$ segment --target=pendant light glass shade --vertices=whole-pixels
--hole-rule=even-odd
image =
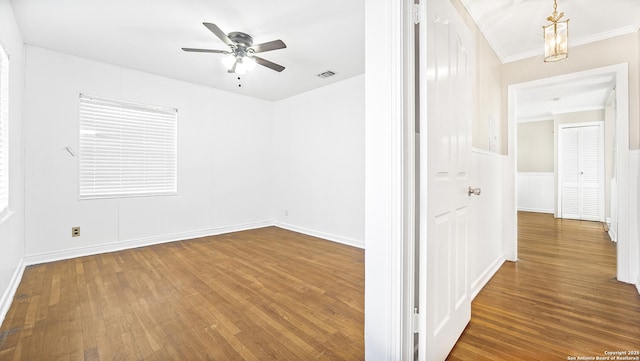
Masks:
[[[221,59],[221,60],[226,69],[229,70],[233,69],[234,63],[236,62],[236,58],[233,54],[229,54],[225,56]]]
[[[554,12],[546,19],[552,23],[544,26],[543,25],[544,43],[544,49],[545,53],[544,58],[544,62],[554,62],[568,57],[568,24],[569,20],[559,21],[564,15],[564,12],[557,13],[557,2],[554,0]]]
[[[228,71],[241,75],[245,74],[249,71],[253,70],[256,66],[256,62],[253,58],[246,55],[242,56],[237,56],[233,54],[229,54],[222,58],[223,64]]]

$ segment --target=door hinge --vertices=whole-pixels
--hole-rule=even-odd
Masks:
[[[421,329],[420,324],[420,316],[417,308],[414,308],[414,309],[412,317],[412,329],[413,333],[420,333]]]
[[[418,2],[420,3],[414,3],[413,8],[413,12],[414,24],[418,24],[421,23],[425,16],[424,10],[424,6],[422,1]]]

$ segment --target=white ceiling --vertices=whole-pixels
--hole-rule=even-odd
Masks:
[[[542,58],[543,48],[542,26],[549,23],[546,19],[553,11],[553,0],[461,0],[503,63],[538,56]],[[640,25],[640,0],[558,0],[558,12],[565,12],[565,19],[569,19],[569,46],[577,46],[612,37],[639,31]]]
[[[516,95],[516,116],[519,122],[546,120],[552,119],[553,115],[567,113],[592,110],[603,109],[611,91],[615,86],[615,73],[590,76],[566,81],[527,88],[519,91]]]
[[[214,0],[11,0],[25,43],[70,54],[272,101],[281,99],[364,73],[364,0]],[[542,26],[553,9],[553,0],[461,0],[483,32],[501,60],[505,62],[532,56],[542,56]],[[640,23],[640,0],[559,0],[558,8],[570,19],[570,47],[638,30]],[[237,76],[226,72],[220,61],[221,54],[184,53],[181,47],[227,49],[225,45],[203,26],[202,22],[215,22],[224,32],[242,31],[253,35],[256,44],[282,38],[288,48],[260,54],[266,59],[287,67],[281,74],[260,66],[242,77],[238,88]],[[559,89],[547,89],[522,96],[530,101],[519,110],[525,118],[543,117],[539,110],[561,112],[559,106],[575,109],[602,106],[602,94],[611,86],[605,81],[597,82],[602,88],[592,83]],[[335,71],[337,75],[328,79],[320,79],[316,75],[327,70]],[[549,102],[549,97],[574,100]]]
[[[288,0],[229,0],[223,1],[197,0],[11,0],[12,5],[25,43],[82,57],[273,101],[281,99],[360,74],[364,73],[364,0],[320,0],[310,1]],[[201,24],[205,22],[216,23],[224,32],[241,31],[252,35],[256,44],[282,38],[288,48],[260,54],[263,58],[286,66],[282,74],[258,65],[254,71],[240,77],[242,87],[238,87],[237,75],[227,73],[220,60],[221,54],[189,53],[181,51],[182,47],[228,50],[227,46]],[[337,75],[328,79],[320,79],[316,75],[327,70],[333,70]]]

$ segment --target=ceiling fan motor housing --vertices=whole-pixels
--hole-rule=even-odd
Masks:
[[[229,39],[239,46],[237,47],[244,48],[250,48],[253,44],[253,38],[249,35],[245,33],[241,32],[232,32],[227,35]]]

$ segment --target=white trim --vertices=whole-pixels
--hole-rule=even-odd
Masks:
[[[365,248],[365,244],[363,240],[358,240],[346,237],[336,235],[315,230],[286,223],[282,222],[275,222],[273,225],[280,228],[299,233],[319,238],[341,244],[358,248],[363,249]]]
[[[10,133],[10,110],[11,106],[10,91],[11,86],[10,81],[11,76],[10,61],[3,47],[0,51],[0,215],[10,214],[11,206],[11,169],[10,165],[11,161]]]
[[[500,255],[492,264],[488,266],[485,270],[471,285],[471,299],[473,300],[496,273],[505,262],[506,260],[504,255]]]
[[[614,229],[610,227],[608,231],[608,234],[612,242],[616,242],[617,244],[617,235]]]
[[[563,108],[562,110],[558,110],[550,112],[551,115],[554,116],[558,115],[576,113],[581,112],[594,111],[606,109],[604,105],[597,105],[595,106],[587,106],[568,108]]]
[[[473,146],[471,152],[474,153],[483,155],[491,157],[506,159],[508,155],[503,154],[493,151],[483,149],[474,147]]]
[[[524,118],[520,118],[515,121],[519,124],[523,123],[527,123],[543,121],[553,121],[553,116],[549,114],[549,115],[540,116],[536,117]]]
[[[364,249],[364,241],[362,241],[296,226],[280,222],[275,222],[270,220],[200,230],[126,240],[108,244],[84,247],[27,255],[23,259],[26,266],[58,261],[74,258],[113,252],[129,249],[156,245],[160,244],[206,237],[273,226],[316,237],[333,242]]]
[[[405,292],[404,273],[404,249],[405,245],[404,230],[406,222],[404,211],[404,128],[407,116],[404,112],[405,101],[404,62],[407,51],[405,45],[405,20],[411,16],[407,11],[409,1],[367,0],[365,4],[365,80],[366,84],[365,99],[365,214],[365,321],[364,329],[365,343],[365,356],[367,360],[400,360],[404,352],[404,332],[406,328],[403,309]]]
[[[518,174],[523,174],[527,176],[541,177],[545,177],[552,176],[556,173],[553,172],[518,172]]]
[[[559,124],[558,126],[559,130],[561,128],[577,128],[593,126],[602,126],[604,125],[604,121],[600,120],[600,121],[583,122],[573,123],[567,123]]]
[[[629,270],[630,278],[634,280],[638,279],[640,281],[640,226],[637,220],[640,219],[640,188],[637,187],[640,182],[640,149],[635,149],[629,152],[629,160],[628,164],[629,176],[628,180],[633,186],[629,187],[629,192],[628,197],[630,202],[629,209],[630,212],[629,219],[630,228],[628,233],[631,243],[627,250],[628,254]],[[640,282],[635,284],[640,287]]]
[[[600,41],[610,39],[616,37],[625,35],[633,33],[638,31],[638,27],[634,25],[628,25],[619,28],[606,31],[575,39],[570,45],[571,47],[575,47],[597,42]]]
[[[14,298],[16,292],[20,283],[26,266],[23,259],[20,260],[11,278],[8,286],[5,291],[0,300],[0,325],[2,324],[9,310]]]
[[[24,258],[24,262],[27,266],[57,261],[74,258],[118,251],[172,242],[236,232],[266,227],[275,225],[273,221],[269,220],[215,228],[155,236],[128,240],[102,245],[84,247],[27,255]]]
[[[426,1],[418,1],[418,5],[413,0],[405,0],[404,28],[403,41],[405,50],[403,79],[405,115],[403,121],[404,134],[403,181],[403,224],[404,228],[403,245],[403,302],[402,306],[403,320],[401,340],[402,344],[402,360],[408,360],[413,359],[415,354],[415,344],[414,333],[420,326],[415,324],[416,292],[416,271],[418,270],[415,257],[417,240],[416,227],[419,222],[416,222],[417,210],[416,202],[419,198],[416,175],[420,171],[416,167],[418,145],[420,140],[420,134],[416,133],[416,124],[417,120],[416,107],[416,57],[417,53],[415,33],[416,21],[426,21]],[[418,15],[412,19],[413,14]]]
[[[518,207],[517,209],[518,211],[529,212],[537,213],[554,214],[554,211],[551,209],[536,208],[522,207]]]
[[[617,152],[616,167],[618,216],[617,241],[617,279],[622,282],[631,283],[633,279],[629,276],[633,265],[638,263],[638,257],[631,257],[630,251],[633,247],[632,242],[637,244],[637,240],[630,239],[630,201],[629,196],[630,192],[629,175],[629,138],[630,112],[629,76],[628,63],[612,66],[616,71],[616,126],[615,124],[617,148],[613,152]]]

